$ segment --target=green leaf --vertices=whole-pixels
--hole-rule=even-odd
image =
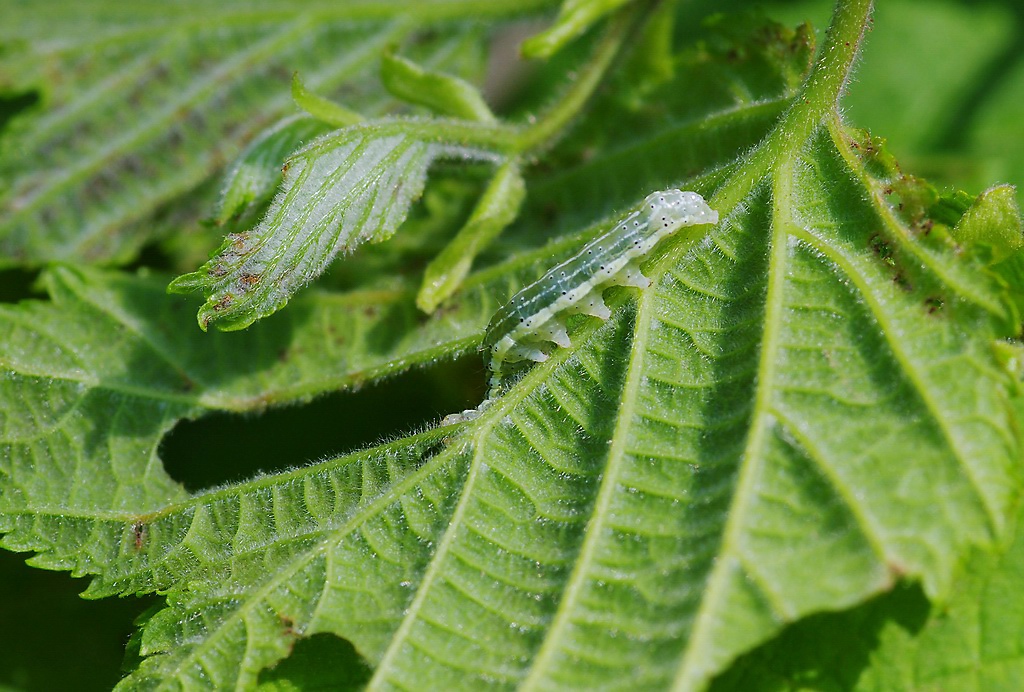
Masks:
[[[1011,185],[999,185],[982,193],[956,224],[952,232],[957,241],[969,245],[986,245],[991,253],[991,262],[997,263],[1019,252],[1024,246],[1024,229],[1022,223],[1020,210],[1016,200],[1016,190]]]
[[[959,186],[976,193],[1001,180],[1017,186],[1018,204],[1024,203],[1024,139],[1018,136],[1019,124],[1024,116],[1024,73],[1021,69],[1021,27],[1024,20],[1020,3],[1004,1],[975,4],[966,2],[935,3],[924,0],[896,0],[878,4],[873,30],[858,75],[859,87],[851,90],[844,102],[853,123],[886,135],[892,149],[902,161],[937,183]],[[957,45],[957,51],[948,51],[949,45]],[[936,77],[921,80],[923,73]]]
[[[482,39],[475,27],[450,22],[472,16],[500,17],[542,8],[548,1],[468,3],[435,2],[357,3],[302,2],[213,5],[194,1],[130,10],[104,0],[48,4],[51,16],[43,22],[30,2],[5,6],[0,38],[6,47],[0,63],[0,85],[42,91],[44,108],[15,117],[0,137],[0,266],[41,263],[53,260],[109,263],[130,261],[153,238],[153,219],[173,209],[192,222],[210,210],[198,208],[189,195],[240,153],[244,143],[294,110],[286,85],[293,71],[302,72],[311,88],[329,94],[345,93],[345,102],[365,113],[378,115],[389,102],[376,77],[377,57],[384,46],[407,39],[417,40],[416,59],[435,68],[457,71],[464,62],[459,44]],[[426,40],[416,38],[419,30],[432,32]]]
[[[525,183],[522,178],[518,162],[512,161],[499,167],[469,219],[449,245],[445,247],[427,267],[424,273],[423,283],[417,296],[417,306],[425,312],[430,313],[457,290],[468,273],[475,257],[491,243],[517,216],[525,194]]]
[[[651,11],[635,41],[629,64],[623,70],[623,74],[636,81],[627,87],[626,91],[632,95],[638,106],[652,89],[672,78],[675,70],[675,54],[673,46],[673,37],[675,26],[675,8],[673,2],[661,2]]]
[[[583,33],[596,22],[606,15],[624,6],[633,0],[564,0],[554,24],[545,31],[530,38],[522,43],[522,52],[528,58],[548,58],[572,40]]]
[[[347,128],[317,140],[287,159],[283,187],[257,229],[229,235],[215,257],[196,272],[179,277],[168,288],[175,292],[204,291],[207,297],[197,319],[204,330],[215,320],[220,328],[230,330],[243,328],[283,307],[293,293],[319,275],[339,252],[350,252],[364,242],[378,242],[391,236],[405,218],[411,204],[422,192],[428,167],[436,158],[451,157],[497,161],[503,138],[500,130],[455,122],[373,121]]]
[[[466,81],[450,75],[427,71],[415,63],[398,55],[391,49],[382,55],[381,78],[384,85],[393,95],[410,102],[423,105],[440,114],[482,122],[495,122],[494,117],[479,91]]]
[[[734,669],[714,682],[713,690],[754,690],[843,689],[880,692],[897,689],[934,690],[1010,690],[1018,688],[1024,674],[1024,659],[1022,655],[1024,616],[1020,606],[1019,585],[1024,576],[1024,542],[1017,527],[1016,538],[996,554],[977,550],[968,557],[948,600],[931,606],[917,587],[903,587],[848,612],[814,617],[790,627],[776,640],[742,658]],[[821,640],[831,643],[825,652],[819,645]]]
[[[0,360],[5,384],[0,393],[4,456],[0,460],[0,525],[7,549],[39,551],[34,565],[92,575],[105,563],[140,559],[135,544],[146,516],[187,498],[182,488],[165,474],[156,451],[161,438],[177,421],[211,411],[259,411],[270,405],[307,400],[323,392],[353,387],[475,346],[472,326],[485,320],[494,307],[480,286],[467,294],[458,319],[422,319],[412,304],[413,288],[401,285],[343,295],[311,294],[282,317],[278,329],[254,329],[242,335],[202,334],[192,326],[189,306],[165,296],[163,277],[136,278],[65,267],[44,274],[44,281],[52,301],[0,306],[0,325],[9,338],[0,343]],[[408,336],[383,339],[378,335],[383,325],[393,325]]]
[[[329,128],[320,120],[299,116],[293,116],[282,121],[262,133],[247,146],[228,172],[217,219],[222,223],[240,214],[246,209],[259,203],[268,201],[282,181],[281,166],[289,155],[305,143],[327,132]]]
[[[428,167],[437,157],[502,163],[544,148],[585,104],[625,41],[630,17],[624,14],[611,24],[573,84],[553,106],[525,127],[455,120],[385,119],[348,127],[314,142],[294,155],[284,166],[285,173],[293,172],[257,229],[229,234],[215,257],[198,271],[178,277],[168,288],[173,292],[205,291],[207,300],[197,316],[204,331],[212,320],[220,320],[221,329],[241,329],[281,308],[292,293],[320,274],[339,251],[351,251],[364,241],[377,242],[390,237],[407,214],[410,205],[422,192]]]
[[[297,106],[316,119],[336,129],[341,128],[361,122],[364,118],[359,114],[312,92],[306,88],[296,72],[292,80],[292,96]]]
[[[917,690],[967,689],[1010,690],[1019,686],[1024,677],[1024,658],[1022,654],[1024,619],[1018,595],[1020,582],[1024,575],[1024,542],[1021,538],[1018,525],[1017,537],[1005,550],[995,555],[977,552],[969,556],[969,569],[960,575],[951,599],[933,608],[925,621],[913,632],[886,623],[879,632],[879,643],[857,685],[857,689],[872,690],[893,689],[895,683],[906,681]]]
[[[739,17],[713,16],[703,22],[702,42],[682,49],[675,57],[675,78],[648,92],[643,107],[636,108],[633,99],[620,96],[634,87],[636,79],[624,78],[595,101],[593,111],[601,116],[582,120],[551,154],[552,169],[533,176],[521,218],[512,232],[547,236],[553,207],[563,211],[556,221],[567,229],[586,225],[627,206],[651,191],[679,185],[681,180],[707,170],[723,176],[735,161],[736,152],[751,149],[766,135],[790,101],[810,67],[813,34],[806,25],[794,29],[744,15]]]
[[[699,41],[680,49],[672,78],[638,100],[604,70],[633,38],[619,16],[563,100],[522,129],[445,121],[378,120],[334,133],[299,155],[288,175],[323,165],[339,150],[405,137],[411,152],[456,145],[478,151],[489,164],[536,158],[522,173],[528,195],[519,218],[437,313],[424,317],[413,306],[419,276],[446,229],[427,208],[392,242],[351,258],[352,275],[327,277],[278,315],[241,334],[203,334],[189,325],[192,307],[162,292],[164,279],[59,266],[43,274],[52,299],[0,307],[0,450],[0,525],[6,548],[38,551],[35,564],[93,576],[89,597],[158,592],[167,605],[147,615],[134,641],[140,657],[121,687],[294,688],[326,678],[287,670],[303,661],[302,645],[344,638],[354,649],[318,665],[345,667],[324,685],[359,684],[371,668],[368,688],[700,688],[798,621],[876,602],[918,624],[929,599],[953,601],[962,564],[1007,538],[1021,487],[1021,386],[1017,335],[1024,273],[1000,197],[944,193],[905,172],[876,139],[842,122],[837,105],[868,22],[868,0],[841,2],[811,74],[800,80],[811,35],[734,15],[700,25]],[[611,319],[576,318],[569,324],[573,345],[530,369],[501,396],[444,423],[338,456],[189,494],[162,470],[159,442],[177,421],[221,411],[253,411],[367,383],[474,350],[489,316],[514,292],[610,226],[618,210],[669,184],[699,191],[723,217],[709,232],[667,244],[645,266],[649,290],[610,289]],[[350,193],[318,181],[325,206]],[[396,220],[367,226],[371,238],[392,233]],[[991,608],[985,615],[1014,628],[1013,615]],[[979,249],[986,245],[1009,253],[997,265]],[[388,266],[394,274],[360,279],[373,266]],[[364,178],[371,191],[396,167]],[[581,108],[597,86],[607,86],[589,110]],[[941,661],[947,643],[935,643],[929,661]],[[303,188],[290,177],[283,196]],[[391,408],[370,413],[390,421]]]

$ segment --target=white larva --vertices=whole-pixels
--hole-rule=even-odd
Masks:
[[[642,207],[616,222],[610,230],[584,246],[576,255],[556,266],[535,282],[525,287],[495,313],[488,326],[483,342],[493,391],[504,373],[506,364],[526,360],[541,362],[547,359],[551,344],[563,347],[571,346],[565,327],[565,319],[572,314],[585,314],[604,320],[611,315],[601,296],[604,289],[614,285],[646,288],[650,282],[640,271],[639,262],[663,239],[688,226],[718,223],[718,216],[696,192],[671,189],[653,193],[646,198]]]

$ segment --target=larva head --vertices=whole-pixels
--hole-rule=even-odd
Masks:
[[[695,192],[671,189],[650,194],[645,200],[645,210],[648,215],[648,234],[652,237],[661,238],[671,234],[683,227],[707,224],[714,224],[718,222],[718,213],[709,207],[701,195]]]

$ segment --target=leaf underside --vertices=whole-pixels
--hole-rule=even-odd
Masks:
[[[346,638],[374,669],[371,688],[700,688],[738,657],[806,614],[850,607],[911,577],[930,595],[946,594],[961,556],[1002,536],[1019,485],[1014,380],[992,346],[1015,333],[1007,288],[935,218],[930,187],[901,174],[877,143],[828,115],[790,137],[770,135],[740,160],[722,152],[748,151],[775,124],[777,134],[799,119],[791,73],[807,54],[806,32],[774,35],[799,47],[784,60],[749,55],[738,63],[727,47],[684,52],[665,94],[678,94],[680,83],[709,96],[701,112],[665,116],[606,101],[598,119],[635,123],[634,137],[583,154],[589,121],[550,154],[557,171],[531,173],[523,215],[512,231],[535,241],[553,225],[537,222],[558,201],[557,227],[586,229],[475,272],[443,310],[424,320],[414,307],[415,282],[397,278],[389,290],[300,294],[282,314],[239,335],[196,332],[188,303],[162,294],[163,279],[57,266],[44,275],[51,301],[1,307],[0,361],[7,383],[0,391],[0,525],[6,548],[37,551],[36,565],[94,576],[88,596],[161,592],[168,604],[144,623],[140,665],[121,686],[251,687],[301,639],[323,632]],[[608,293],[614,316],[604,323],[582,317],[569,325],[573,344],[532,369],[478,415],[315,464],[189,495],[162,470],[157,445],[176,421],[219,410],[251,411],[351,386],[472,350],[499,302],[606,227],[614,208],[670,183],[702,193],[724,220],[704,237],[667,248],[645,271],[656,283],[641,294],[623,289]],[[773,93],[737,88],[768,65]],[[398,221],[393,219],[372,226],[386,236]],[[612,170],[638,170],[629,181],[608,174]]]
[[[229,235],[216,255],[197,272],[177,278],[170,286],[176,292],[203,290],[207,299],[197,318],[204,329],[215,319],[223,329],[241,329],[285,305],[291,294],[319,275],[339,253],[351,252],[364,242],[379,242],[391,236],[406,217],[410,204],[422,194],[428,167],[439,157],[494,160],[496,155],[484,147],[434,140],[433,131],[445,132],[444,125],[431,125],[429,134],[410,133],[413,122],[400,120],[351,126],[313,141],[286,161],[284,184],[257,228]]]

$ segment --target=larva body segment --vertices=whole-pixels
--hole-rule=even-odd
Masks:
[[[495,388],[504,372],[506,363],[528,360],[541,362],[547,359],[552,344],[564,347],[571,345],[565,327],[565,319],[572,314],[586,314],[605,320],[611,315],[602,298],[603,290],[614,285],[646,288],[650,281],[640,272],[639,263],[661,240],[688,226],[718,223],[718,215],[697,192],[673,190],[652,193],[646,198],[643,206],[622,218],[608,231],[586,245],[579,253],[556,266],[535,282],[523,288],[495,313],[489,324],[482,344],[491,374],[491,388]]]

